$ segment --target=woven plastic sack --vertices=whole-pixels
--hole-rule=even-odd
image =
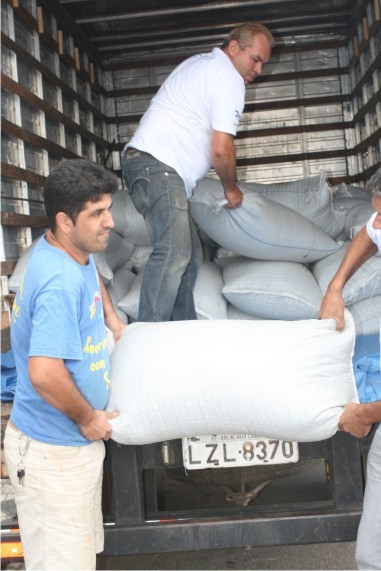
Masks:
[[[317,441],[327,439],[336,433],[344,405],[349,402],[358,402],[351,358],[354,345],[354,325],[350,313],[346,310],[346,326],[343,332],[337,332],[335,320],[275,321],[237,320],[212,320],[147,323],[135,323],[126,327],[111,356],[112,383],[108,410],[118,409],[119,416],[111,420],[113,441],[123,444],[144,444],[203,434],[216,434],[249,433],[293,441]]]
[[[311,272],[304,265],[293,262],[263,261],[250,260],[242,257],[227,259],[223,268],[224,285],[222,292],[228,301],[237,308],[246,313],[265,319],[292,320],[318,318],[319,310],[323,296],[318,284]]]
[[[117,233],[133,244],[139,246],[148,246],[152,244],[144,219],[140,213],[136,209],[132,201],[129,193],[125,190],[118,190],[113,196],[113,202],[111,210],[115,226],[114,229]]]
[[[251,190],[259,193],[274,201],[284,205],[298,212],[313,222],[334,239],[344,230],[345,216],[341,213],[334,210],[332,202],[333,197],[331,188],[327,181],[327,174],[322,170],[319,175],[288,182],[267,184],[251,183],[239,183],[240,188]]]
[[[381,295],[381,258],[378,256],[372,256],[363,263],[346,283],[342,292],[344,304],[348,306],[360,301],[374,296]],[[336,273],[351,243],[352,242],[346,241],[339,250],[330,256],[318,261],[311,266],[311,270],[319,285],[324,295],[330,282]]]
[[[318,260],[336,251],[338,244],[315,224],[302,215],[286,206],[275,202],[253,191],[245,190],[241,208],[230,210],[223,208],[225,201],[221,183],[209,178],[210,183],[207,188],[197,186],[190,201],[191,213],[196,222],[202,230],[220,246],[231,250],[237,254],[256,259],[302,262],[307,263]]]
[[[220,268],[209,261],[204,261],[198,273],[193,293],[196,313],[198,319],[227,319],[227,302],[222,293],[223,282]],[[140,292],[143,276],[143,269],[135,278],[129,291],[118,303],[118,307],[131,318],[136,320],[138,317]]]

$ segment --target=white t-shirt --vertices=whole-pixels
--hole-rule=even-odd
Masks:
[[[378,248],[379,252],[381,252],[381,230],[373,228],[373,223],[377,215],[376,211],[370,218],[368,222],[367,221],[366,229],[368,234],[370,238]]]
[[[149,107],[143,116],[134,135],[127,145],[149,153],[162,162],[172,167],[184,181],[188,198],[197,183],[211,169],[211,135],[213,130],[229,133],[235,137],[244,106],[245,90],[244,80],[224,52],[219,48],[214,48],[211,53],[199,54],[184,61],[171,73],[152,100]]]

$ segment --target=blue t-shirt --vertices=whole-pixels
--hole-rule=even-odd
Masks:
[[[62,251],[52,246],[42,237],[35,247],[13,305],[11,327],[11,340],[17,371],[17,387],[11,415],[12,422],[25,434],[39,441],[57,445],[75,446],[89,444],[88,440],[81,435],[78,425],[57,409],[40,397],[33,387],[28,372],[28,357],[37,356],[63,359],[65,365],[78,389],[95,410],[103,410],[108,402],[110,383],[110,362],[99,280],[92,255],[87,266],[80,265]]]

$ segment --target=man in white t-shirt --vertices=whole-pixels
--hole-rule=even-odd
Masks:
[[[153,250],[145,267],[141,289],[138,321],[162,321],[196,319],[193,297],[193,288],[202,259],[202,251],[196,228],[190,216],[187,203],[197,183],[213,167],[221,180],[227,202],[225,208],[232,209],[240,207],[243,195],[237,185],[235,148],[234,139],[244,107],[245,86],[261,74],[263,65],[269,61],[274,40],[269,30],[260,23],[246,23],[232,30],[221,45],[210,52],[196,55],[182,62],[169,76],[151,102],[131,140],[125,146],[122,161],[123,176],[135,207],[144,218],[153,244]]]
[[[344,304],[342,296],[342,291],[346,282],[364,262],[378,251],[381,252],[381,167],[370,179],[367,186],[372,194],[372,203],[376,211],[371,217],[366,225],[355,237],[343,260],[339,269],[329,285],[321,306],[320,313],[320,318],[335,318],[337,323],[337,329],[342,330],[344,326]],[[357,538],[356,559],[359,569],[381,569],[381,424],[375,433],[369,453],[367,467],[367,478],[363,511]],[[381,421],[381,400],[369,403],[359,404],[351,403],[346,406],[340,420],[339,428],[359,438],[368,434],[373,424]]]

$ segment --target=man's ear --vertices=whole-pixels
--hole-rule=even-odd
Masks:
[[[228,45],[228,52],[230,57],[234,57],[238,52],[240,48],[237,40],[234,39],[230,41],[230,42]]]
[[[57,226],[60,230],[66,234],[71,230],[73,226],[73,222],[67,214],[63,212],[58,212],[56,216],[56,222]]]

